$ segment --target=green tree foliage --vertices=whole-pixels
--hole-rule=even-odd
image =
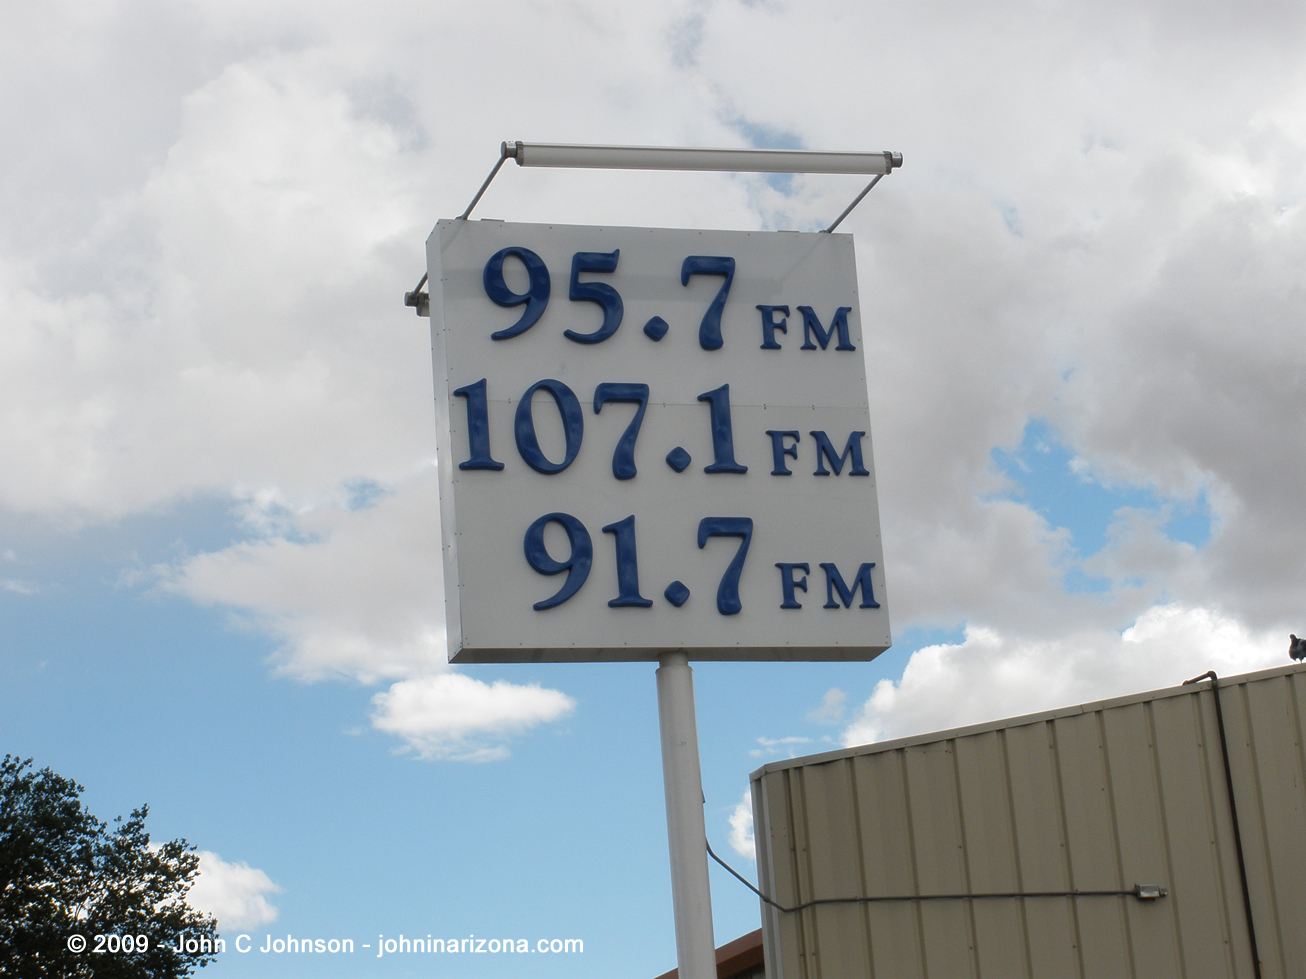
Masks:
[[[183,838],[152,847],[144,823],[149,809],[144,806],[109,826],[84,809],[79,797],[84,787],[47,769],[32,771],[30,762],[6,755],[0,766],[0,975],[29,979],[172,979],[184,976],[213,959],[211,954],[177,952],[177,938],[209,939],[209,949],[216,934],[216,920],[188,906],[184,899],[198,870],[199,858]],[[96,935],[110,935],[147,937],[146,951],[94,953]],[[68,947],[72,935],[84,936],[88,946],[79,953]]]

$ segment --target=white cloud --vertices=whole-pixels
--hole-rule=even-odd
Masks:
[[[378,716],[416,739],[424,756],[485,757],[502,752],[504,736],[559,713],[562,693],[430,678],[445,666],[433,452],[428,324],[399,303],[423,266],[422,240],[437,217],[461,211],[508,127],[523,136],[545,124],[553,137],[676,140],[687,124],[713,143],[729,130],[708,113],[690,122],[702,87],[671,68],[659,41],[679,13],[635,4],[623,10],[585,3],[554,11],[523,3],[496,16],[496,51],[515,53],[495,70],[466,39],[485,38],[485,13],[454,4],[398,5],[365,16],[339,5],[306,22],[294,4],[201,3],[155,16],[82,4],[74,15],[6,10],[0,37],[0,91],[29,93],[0,100],[6,179],[0,193],[10,220],[0,230],[0,317],[7,329],[0,369],[0,508],[76,526],[145,513],[201,495],[240,501],[250,539],[154,570],[165,592],[232,610],[234,621],[278,640],[277,670],[299,680],[413,681],[390,690],[392,707],[423,683],[472,700],[440,705],[441,716],[459,714],[458,729],[436,733],[416,714]],[[636,222],[753,225],[745,190],[728,176],[661,175],[663,194],[632,195],[623,175],[505,174],[481,209],[536,213],[609,220],[613,201],[635,204]],[[477,99],[452,99],[430,71],[430,38],[442,38],[440,78],[466,77]],[[369,510],[343,504],[343,489],[360,480],[390,491]],[[594,73],[608,79],[596,114]],[[477,729],[491,741],[476,750],[465,747]],[[130,571],[118,577],[128,587],[144,579]],[[552,57],[562,42],[578,59]]]
[[[238,543],[222,550],[190,557],[175,565],[156,569],[162,588],[198,602],[234,608],[246,623],[277,637],[283,643],[276,660],[280,672],[307,681],[339,676],[367,683],[430,672],[446,662],[435,469],[428,467],[359,510],[328,504],[282,515],[294,533]]]
[[[729,818],[730,831],[729,842],[733,850],[738,854],[751,860],[756,860],[756,852],[754,836],[754,825],[751,788],[746,790]]]
[[[473,761],[491,761],[506,757],[505,737],[563,717],[572,711],[576,702],[560,692],[533,685],[514,685],[501,680],[488,684],[457,672],[444,673],[402,681],[372,698],[375,710],[371,721],[376,728],[399,737],[422,758]]]
[[[845,692],[837,688],[830,688],[823,697],[821,706],[808,714],[808,719],[814,722],[824,724],[837,723],[843,718],[847,696]]]
[[[748,125],[790,133],[811,148],[894,147],[907,158],[840,229],[856,232],[888,586],[896,626],[971,623],[970,651],[989,643],[1009,669],[1040,669],[1052,649],[1116,649],[1115,632],[1166,602],[1266,630],[1299,615],[1303,589],[1306,333],[1299,271],[1306,260],[1306,75],[1301,4],[1256,4],[1254,16],[1157,0],[1051,12],[1038,5],[941,5],[509,2],[490,15],[469,4],[326,5],[309,21],[295,3],[200,2],[180,7],[80,4],[6,8],[0,45],[0,118],[6,133],[0,238],[0,391],[0,509],[69,524],[114,520],[206,494],[245,501],[251,540],[182,561],[164,573],[165,587],[190,600],[225,606],[282,644],[277,666],[288,676],[400,682],[426,677],[442,665],[435,503],[423,476],[433,446],[427,325],[398,303],[422,271],[422,240],[437,216],[461,212],[506,136],[584,142],[739,144]],[[506,170],[477,213],[526,220],[723,227],[817,227],[859,190],[854,179],[807,177],[783,195],[758,177]],[[1146,486],[1173,501],[1205,492],[1216,522],[1212,542],[1198,550],[1167,539],[1155,512],[1121,513],[1090,570],[1111,582],[1106,594],[1068,594],[1074,542],[1026,504],[993,498],[1005,485],[989,453],[1016,444],[1032,416],[1058,425],[1082,475]],[[821,72],[756,71],[756,51],[819,52]],[[390,491],[370,509],[350,509],[343,488],[361,479]],[[450,77],[468,97],[448,98]]]
[[[779,738],[758,737],[755,742],[762,747],[755,749],[751,749],[749,753],[751,757],[758,758],[779,756],[783,754],[788,757],[796,757],[799,748],[814,743],[812,738],[801,736],[787,736]]]
[[[1287,633],[1253,631],[1233,618],[1206,609],[1169,605],[1152,607],[1122,634],[1103,630],[1084,630],[1053,639],[1027,639],[972,624],[961,644],[929,646],[914,652],[899,682],[881,680],[843,735],[845,745],[870,743],[1172,686],[1209,670],[1225,675],[1286,664]]]
[[[272,522],[283,534],[188,558],[176,565],[156,569],[162,588],[199,602],[232,608],[237,620],[280,639],[276,668],[285,675],[309,681],[336,677],[368,684],[398,680],[374,698],[373,727],[398,737],[421,758],[433,760],[488,761],[507,757],[507,739],[570,713],[575,702],[556,690],[497,681],[488,684],[449,670],[442,613],[438,509],[433,468],[374,497],[366,508],[352,510],[338,505],[297,510],[272,493],[250,501],[256,510],[272,508],[281,514]]]
[[[193,907],[216,917],[221,929],[253,928],[269,924],[277,920],[278,910],[268,901],[268,895],[282,892],[262,870],[250,867],[245,862],[231,863],[222,860],[215,852],[199,851],[200,864],[198,873],[187,896],[187,903]]]

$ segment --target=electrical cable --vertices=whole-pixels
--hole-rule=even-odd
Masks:
[[[1150,885],[1137,885],[1131,890],[1090,890],[1066,891],[941,894],[814,899],[792,907],[785,907],[767,896],[716,855],[708,842],[706,851],[713,859],[760,898],[766,904],[782,912],[793,913],[816,905],[948,900],[1078,897],[1111,896],[1132,896],[1140,900],[1152,900],[1166,896],[1168,892],[1167,888]]]
[[[1261,967],[1251,899],[1235,795],[1233,779],[1221,702],[1219,679],[1215,671],[1209,671],[1203,675],[1184,681],[1183,685],[1195,684],[1207,679],[1211,680],[1224,767],[1237,858],[1253,963],[1254,979],[1262,979]]]

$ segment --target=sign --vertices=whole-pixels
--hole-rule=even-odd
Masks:
[[[443,220],[427,242],[443,537],[446,621],[451,662],[656,660],[659,652],[680,649],[701,660],[853,660],[874,658],[890,643],[853,243],[851,235],[591,227]]]

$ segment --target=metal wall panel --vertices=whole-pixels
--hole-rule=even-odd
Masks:
[[[1212,687],[1205,683],[771,764],[751,776],[761,888],[785,907],[828,898],[904,898],[819,905],[788,913],[762,905],[768,979],[1145,979],[1252,979],[1252,950]],[[1221,700],[1256,938],[1264,979],[1306,977],[1306,722],[1306,665],[1221,679]],[[1027,896],[1035,893],[1130,889],[1136,884],[1161,884],[1169,896],[1148,902],[1129,896]]]

